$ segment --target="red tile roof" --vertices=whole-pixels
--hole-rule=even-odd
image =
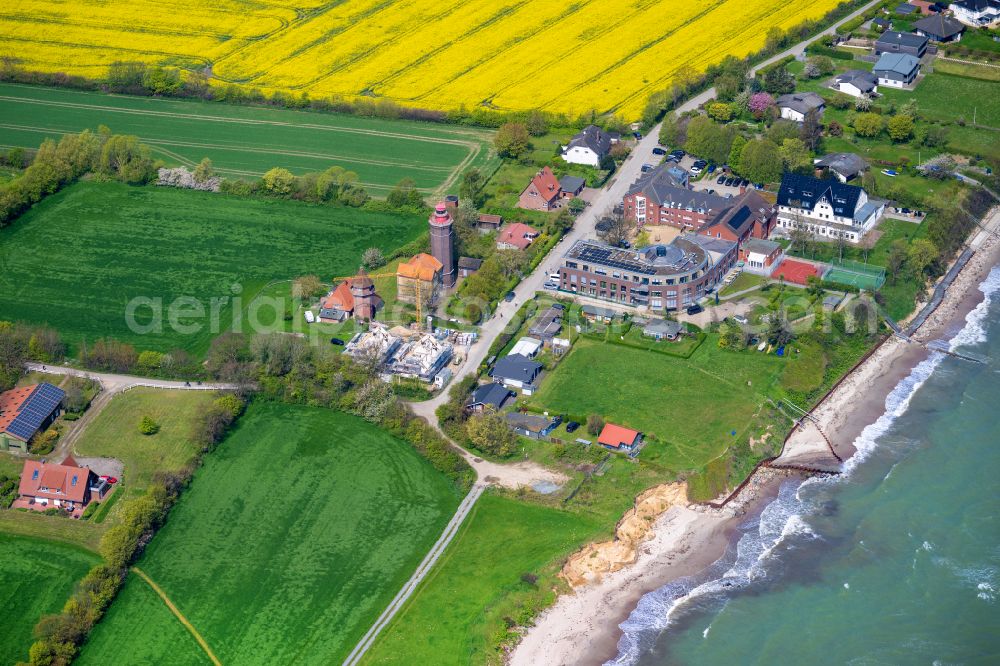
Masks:
[[[561,190],[560,184],[550,167],[546,166],[536,174],[531,183],[537,190],[542,199],[548,202],[552,201],[559,197]]]
[[[640,435],[641,434],[637,431],[613,424],[609,423],[604,426],[599,436],[598,442],[603,445],[615,448],[620,448],[623,446],[633,446]]]
[[[0,432],[4,432],[21,410],[23,404],[39,385],[34,384],[29,386],[18,387],[2,393],[0,393]]]
[[[505,243],[522,250],[529,246],[533,238],[538,236],[540,232],[532,227],[526,224],[518,222],[509,224],[501,229],[497,239],[497,243]]]
[[[93,472],[87,468],[62,464],[43,463],[36,461],[29,460],[25,462],[20,481],[19,491],[22,496],[65,501],[80,502],[84,500]]]
[[[351,280],[345,280],[327,295],[321,305],[322,309],[336,309],[351,313],[354,309],[354,299],[351,290]]]

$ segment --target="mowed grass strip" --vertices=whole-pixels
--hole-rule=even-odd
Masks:
[[[58,612],[69,597],[74,586],[100,558],[76,547],[33,538],[13,535],[0,531],[0,605],[4,610],[4,627],[0,634],[0,663],[12,664],[26,661],[33,638],[33,628],[42,615]]]
[[[224,443],[209,456],[138,564],[164,591],[225,663],[254,664],[294,663],[311,664],[340,663],[405,582],[442,531],[461,499],[458,490],[407,445],[355,416],[322,409],[273,404],[253,404]],[[89,663],[130,663],[134,648],[139,645],[152,663],[169,663],[174,644],[157,623],[148,622],[138,607],[129,609],[127,597],[102,630],[122,639],[92,642],[84,649]]]
[[[584,417],[595,412],[609,421],[645,432],[668,444],[668,450],[676,449],[682,469],[698,466],[721,454],[734,439],[730,432],[742,433],[784,366],[781,358],[752,351],[735,352],[719,349],[717,335],[709,335],[708,339],[687,359],[586,339],[579,340],[569,354],[542,384],[532,403],[554,412]]]
[[[208,156],[219,171],[254,177],[277,165],[298,173],[324,170],[336,164],[357,173],[360,180],[378,196],[404,178],[412,178],[419,188],[429,191],[441,186],[459,167],[483,165],[489,160],[489,132],[402,120],[387,120],[282,109],[237,106],[199,101],[144,98],[0,83],[0,144],[36,148],[42,140],[107,124],[116,133],[137,135],[152,146],[159,157],[171,165],[191,165]]]
[[[525,573],[538,574],[591,538],[597,530],[609,527],[600,520],[487,493],[482,497],[443,557],[393,621],[377,640],[364,659],[364,664],[450,664],[491,663],[497,659],[490,630],[506,614],[513,611],[508,597],[532,588],[520,578]]]
[[[242,311],[264,284],[305,274],[331,277],[356,273],[364,248],[375,246],[387,252],[417,237],[427,223],[421,216],[390,214],[280,200],[249,199],[169,188],[131,187],[115,183],[81,182],[45,199],[8,228],[0,230],[0,311],[5,319],[53,325],[72,346],[107,335],[133,344],[139,349],[166,351],[178,348],[197,354],[205,352],[211,339],[222,330],[231,330],[233,304],[238,300]],[[162,304],[162,328],[136,332],[127,325],[126,307],[133,298],[144,298]],[[185,331],[170,325],[168,307],[180,297],[196,299],[203,309],[203,317],[180,319],[183,324],[199,324]],[[213,333],[210,316],[213,299],[226,299],[219,311],[219,328]],[[139,323],[151,323],[151,308],[144,306],[135,311]]]

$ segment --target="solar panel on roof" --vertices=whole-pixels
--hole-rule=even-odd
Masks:
[[[24,402],[20,411],[10,424],[7,430],[12,434],[24,440],[30,439],[57,407],[65,395],[64,391],[50,384],[41,383]]]

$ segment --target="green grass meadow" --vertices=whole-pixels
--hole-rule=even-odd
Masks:
[[[159,585],[206,640],[223,663],[256,664],[291,663],[316,664],[340,663],[393,597],[435,541],[461,500],[457,490],[406,444],[358,418],[334,411],[275,404],[252,404],[228,439],[207,460],[137,564]],[[175,628],[146,620],[144,592],[124,596],[114,607],[84,650],[84,663],[131,663],[138,645],[151,663],[169,663],[174,650]],[[143,582],[134,578],[128,585],[133,588]]]
[[[8,228],[0,230],[0,311],[5,319],[50,324],[73,346],[107,335],[133,344],[139,349],[168,351],[177,347],[196,354],[204,352],[213,336],[211,322],[212,298],[219,299],[218,331],[231,330],[234,300],[238,297],[242,310],[266,284],[311,273],[327,278],[355,273],[365,248],[376,246],[387,252],[419,236],[427,222],[419,215],[398,215],[287,201],[250,199],[168,188],[131,187],[115,183],[82,182],[45,199]],[[136,296],[160,300],[163,328],[139,334],[129,329],[125,316],[127,303]],[[181,327],[170,326],[169,307],[182,297],[197,299],[203,316],[187,318],[188,306],[174,306]],[[152,323],[150,306],[135,309],[136,320],[143,324]],[[200,324],[200,329],[184,332],[187,326]]]
[[[607,523],[568,512],[486,493],[479,501],[445,554],[387,629],[380,636],[364,659],[364,664],[415,664],[458,665],[496,661],[490,628],[501,623],[504,615],[515,613],[514,600],[520,593],[531,593],[535,589],[520,578],[525,573],[539,574],[594,536],[596,530],[610,527]]]
[[[0,663],[11,664],[27,661],[29,647],[33,641],[33,628],[42,615],[59,612],[77,583],[100,558],[76,547],[33,538],[6,534],[0,524],[0,605],[4,610],[4,627],[0,635]]]
[[[202,666],[212,663],[187,629],[181,624],[162,600],[146,582],[133,573],[129,573],[127,580],[115,601],[92,632],[84,649],[74,663],[83,665],[92,664],[107,665],[103,655],[110,654],[120,654],[123,658],[122,663],[137,664],[169,663],[173,666]],[[144,625],[155,629],[156,640],[134,640],[136,618],[141,618]],[[165,657],[163,647],[167,643],[171,648]],[[125,645],[128,649],[127,653],[122,651]]]
[[[297,174],[324,170],[336,164],[357,173],[361,182],[374,195],[383,195],[403,178],[411,178],[427,194],[443,185],[468,166],[495,167],[496,158],[491,154],[489,132],[450,125],[370,118],[283,109],[232,105],[190,100],[136,97],[11,84],[0,84],[0,144],[36,149],[43,139],[105,125],[117,133],[138,135],[166,164],[190,166],[209,156],[219,172],[227,176],[256,177],[273,167],[284,167]]]
[[[213,391],[185,391],[139,387],[114,397],[98,417],[88,426],[74,446],[76,454],[89,457],[111,457],[122,461],[126,469],[119,482],[132,491],[143,492],[156,471],[170,472],[179,470],[193,458],[200,446],[192,440],[194,419],[199,410],[208,407],[215,398]],[[154,435],[142,435],[137,426],[144,416],[150,416],[161,428]]]
[[[667,444],[666,455],[677,469],[693,469],[720,455],[735,439],[731,431],[742,437],[759,405],[775,386],[785,360],[772,355],[723,350],[717,346],[717,336],[711,335],[687,360],[614,344],[604,344],[588,339],[580,339],[569,354],[543,383],[531,404],[559,413],[583,417],[595,412],[611,422],[642,431]]]

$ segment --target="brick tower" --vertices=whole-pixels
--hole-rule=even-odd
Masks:
[[[381,299],[376,295],[374,283],[362,266],[356,277],[351,280],[351,293],[354,300],[354,318],[360,321],[369,321],[373,319]]]
[[[454,239],[453,220],[446,204],[442,202],[436,205],[435,210],[429,219],[431,255],[442,263],[441,275],[443,288],[450,289],[455,285],[456,277],[456,271],[454,255]]]

